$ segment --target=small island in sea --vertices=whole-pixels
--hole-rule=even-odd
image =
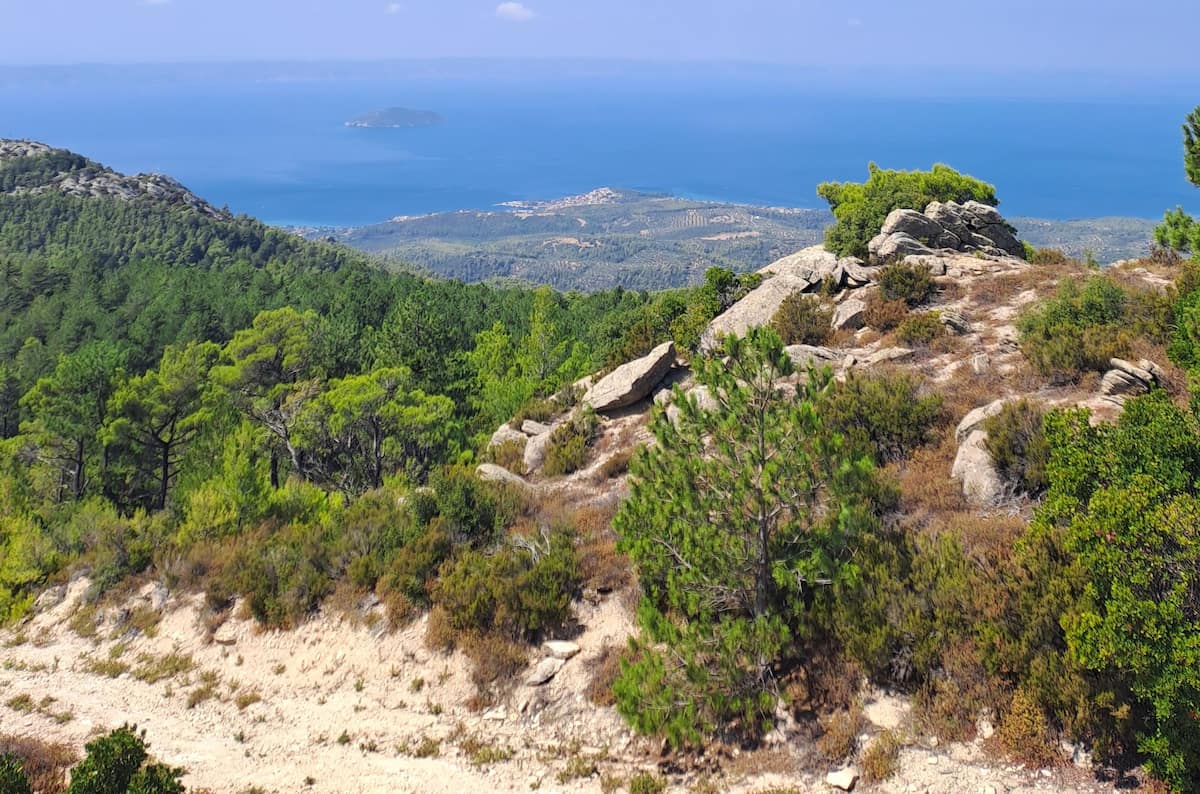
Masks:
[[[350,127],[371,128],[414,128],[436,126],[445,120],[436,112],[395,107],[370,112],[359,116],[346,122],[346,126]]]

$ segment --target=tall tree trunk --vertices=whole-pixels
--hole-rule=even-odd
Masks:
[[[84,470],[85,462],[85,447],[83,439],[77,439],[74,465],[73,482],[72,487],[74,499],[78,501],[82,496],[85,483],[85,474]]]
[[[165,507],[165,502],[167,497],[170,473],[170,444],[160,442],[161,452],[160,467],[160,485],[157,503],[157,509],[162,511]]]

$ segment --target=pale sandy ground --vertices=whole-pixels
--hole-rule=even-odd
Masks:
[[[596,756],[601,774],[623,779],[640,770],[655,770],[655,746],[633,737],[613,710],[590,705],[581,694],[590,676],[586,665],[606,645],[623,643],[634,627],[618,599],[579,606],[581,652],[547,685],[536,689],[518,684],[503,707],[473,715],[464,705],[472,689],[463,657],[429,652],[423,644],[423,620],[393,634],[325,614],[290,632],[258,631],[252,622],[232,618],[209,640],[198,619],[198,596],[168,599],[156,637],[132,637],[120,659],[136,667],[139,655],[189,654],[197,665],[194,671],[152,685],[126,674],[114,679],[88,670],[88,659],[106,659],[118,640],[111,638],[113,614],[107,616],[96,639],[83,639],[66,625],[88,583],[82,578],[71,585],[62,601],[19,627],[0,634],[0,704],[23,694],[56,699],[42,711],[22,712],[0,705],[0,732],[81,746],[98,731],[133,721],[147,730],[153,753],[161,760],[188,768],[187,786],[219,792],[244,792],[252,787],[271,792],[601,792],[600,776],[560,783],[557,776],[573,756]],[[929,746],[925,736],[903,752],[899,775],[874,789],[880,792],[945,792],[1112,791],[1070,765],[1049,771],[1025,770],[988,758],[979,744]],[[793,742],[771,752],[733,759],[727,776],[711,779],[712,791],[752,792],[785,787],[804,792],[831,791],[822,780],[827,769],[800,769],[800,756],[812,756]],[[477,767],[458,746],[462,732],[481,738],[484,745],[513,751],[512,759]],[[906,704],[889,698],[868,708],[868,714],[882,724],[905,722]],[[203,685],[202,672],[220,676],[215,696],[188,708],[188,696]],[[417,759],[409,754],[424,738],[443,739],[438,757]],[[130,607],[162,600],[163,591],[149,584]],[[672,777],[672,792],[693,790],[697,775]],[[235,695],[253,690],[263,699],[239,711]],[[65,711],[74,716],[61,724],[50,716]],[[425,680],[418,692],[412,681]]]

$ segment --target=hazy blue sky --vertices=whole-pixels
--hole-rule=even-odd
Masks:
[[[1198,72],[1195,37],[1200,25],[1199,0],[856,0],[527,0],[499,3],[487,0],[0,0],[0,61],[10,64],[203,60],[366,59],[443,57],[578,56],[613,58],[735,60],[824,66],[842,64],[889,66],[970,65],[993,68],[1109,70],[1155,72],[1177,69]]]

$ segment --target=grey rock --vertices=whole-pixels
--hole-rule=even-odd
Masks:
[[[527,474],[531,474],[538,470],[544,462],[552,435],[552,433],[546,433],[539,436],[529,438],[524,449],[523,460]]]
[[[832,316],[831,325],[834,329],[846,329],[857,330],[865,325],[865,313],[867,306],[865,302],[856,298],[850,298],[837,306]]]
[[[507,443],[511,443],[524,444],[528,439],[526,435],[520,431],[512,428],[509,424],[505,423],[498,428],[492,436],[489,442],[489,449]]]
[[[962,419],[956,429],[956,441],[962,444],[971,433],[981,428],[987,420],[999,414],[1008,400],[1002,398],[972,410]]]
[[[942,324],[950,330],[957,334],[964,335],[970,333],[972,329],[970,324],[962,314],[953,310],[944,310],[939,313],[939,319]]]
[[[804,369],[810,364],[818,368],[825,365],[831,365],[836,363],[842,358],[839,354],[828,348],[801,344],[786,346],[785,351],[798,369]]]
[[[67,585],[55,585],[44,590],[35,600],[33,606],[33,612],[38,613],[52,609],[62,603],[66,596],[67,592]],[[4,150],[0,147],[0,160],[2,160],[4,155]]]
[[[500,482],[524,487],[528,484],[521,477],[498,465],[491,463],[483,463],[478,466],[476,470],[478,476],[481,480],[491,482]]]
[[[662,380],[675,364],[676,352],[673,342],[666,342],[652,350],[648,355],[622,365],[593,385],[583,397],[582,402],[598,412],[612,411],[632,405],[647,397]]]
[[[910,357],[913,353],[912,349],[900,347],[889,347],[877,351],[867,356],[863,361],[864,366],[873,366],[885,362],[901,360]]]
[[[908,234],[899,232],[888,235],[881,235],[873,238],[869,245],[870,256],[873,263],[885,263],[891,261],[903,259],[908,256],[917,255],[931,255],[935,253],[930,247]]]
[[[764,275],[784,276],[801,280],[812,286],[820,285],[825,278],[833,276],[839,265],[839,258],[819,244],[801,250],[793,254],[783,257],[757,271]]]
[[[964,213],[970,218],[976,219],[980,226],[1000,225],[1004,223],[1002,216],[995,207],[973,200],[969,200],[961,205]]]
[[[565,664],[565,660],[552,657],[548,657],[541,660],[529,674],[526,678],[527,685],[535,687],[543,685],[553,679]]]
[[[846,257],[838,260],[838,266],[843,273],[845,283],[850,286],[865,286],[873,281],[878,269],[869,267],[857,257]]]
[[[561,641],[554,640],[543,643],[543,646],[551,658],[565,660],[569,660],[580,652],[580,647],[575,643],[567,641]]]
[[[769,278],[712,321],[702,335],[700,345],[701,352],[711,353],[718,348],[720,337],[727,335],[744,336],[750,328],[768,325],[784,300],[793,293],[808,291],[813,285],[806,279],[791,275],[781,274]]]
[[[1107,372],[1103,377],[1101,383],[1101,393],[1106,396],[1119,397],[1132,396],[1147,393],[1150,389],[1150,385],[1145,381],[1119,369],[1114,369]]]
[[[550,425],[532,420],[526,420],[522,423],[521,432],[528,436],[538,436],[547,433],[552,429]]]
[[[840,790],[849,792],[853,790],[859,777],[858,771],[853,767],[846,767],[839,770],[832,771],[826,775],[825,781],[827,785]]]
[[[960,482],[964,496],[971,504],[982,507],[994,505],[1003,492],[1003,483],[986,448],[987,434],[981,430],[974,430],[968,434],[965,440],[960,444],[951,473],[952,478]]]
[[[944,258],[937,256],[931,256],[909,255],[902,260],[904,264],[914,267],[923,267],[927,269],[932,276],[942,276],[947,274],[947,266]]]
[[[991,359],[987,354],[981,352],[973,355],[971,359],[971,366],[974,373],[978,375],[986,374],[991,368]]]
[[[910,209],[896,209],[889,213],[880,230],[881,234],[886,235],[905,234],[918,240],[931,242],[937,239],[943,232],[943,227],[938,223],[920,212]]]

